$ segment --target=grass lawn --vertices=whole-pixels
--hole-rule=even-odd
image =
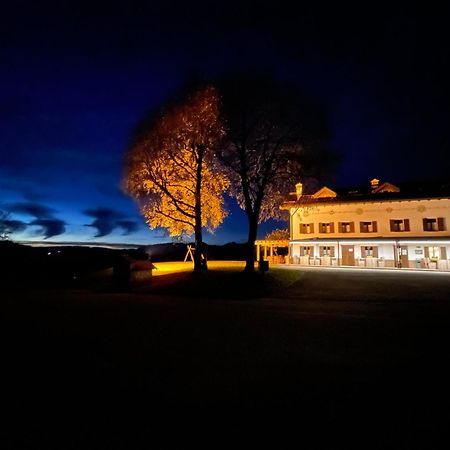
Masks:
[[[278,291],[286,289],[291,284],[300,280],[304,273],[297,270],[288,270],[276,267],[272,267],[268,273],[262,273],[256,270],[254,274],[242,273],[246,263],[242,261],[208,261],[208,271],[200,274],[193,274],[193,262],[170,262],[154,263],[153,279],[150,286],[142,286],[138,291],[146,293],[161,294],[201,298],[208,298],[247,299],[275,295]]]
[[[156,268],[153,272],[153,276],[159,276],[168,274],[193,271],[194,264],[190,261],[184,262],[180,262],[177,261],[173,262],[158,262],[154,263],[155,268]],[[244,269],[245,265],[245,261],[208,261],[208,269],[214,271],[218,270],[235,271],[240,271]]]

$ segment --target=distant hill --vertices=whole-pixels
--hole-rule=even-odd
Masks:
[[[83,275],[112,267],[123,255],[136,259],[150,259],[154,262],[163,261],[183,261],[187,251],[187,244],[169,243],[129,248],[108,248],[97,246],[58,245],[42,246],[34,246],[15,243],[8,241],[0,241],[0,280],[3,285],[12,284],[20,284],[24,287],[42,284],[65,285],[69,284]],[[245,244],[230,243],[223,245],[205,245],[205,253],[208,260],[244,260],[245,250]]]

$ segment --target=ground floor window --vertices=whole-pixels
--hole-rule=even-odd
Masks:
[[[303,256],[311,256],[313,255],[313,251],[312,247],[308,246],[304,246],[300,248],[300,255]]]
[[[378,247],[374,246],[362,246],[361,249],[361,256],[362,258],[373,257],[377,258],[378,256]]]
[[[334,247],[330,246],[321,246],[320,249],[320,256],[334,256]]]
[[[429,258],[434,259],[440,259],[440,248],[438,247],[434,247],[435,246],[431,247],[427,247],[428,249],[428,254]]]

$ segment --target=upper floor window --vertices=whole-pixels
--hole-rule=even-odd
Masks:
[[[445,229],[445,225],[444,218],[424,218],[423,221],[423,230],[426,231],[444,231]]]
[[[410,231],[409,219],[391,219],[390,222],[390,231],[395,232],[401,232]]]
[[[339,232],[342,233],[352,233],[355,231],[354,226],[354,222],[339,222]]]
[[[300,233],[303,234],[309,234],[314,233],[314,224],[312,223],[300,223]]]
[[[364,222],[360,222],[360,232],[363,233],[368,233],[377,232],[377,222],[375,221],[362,221]]]
[[[334,224],[333,222],[329,223],[319,223],[319,232],[322,233],[328,234],[329,233],[334,233]]]

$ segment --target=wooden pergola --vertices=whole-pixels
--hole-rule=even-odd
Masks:
[[[284,257],[279,255],[278,254],[278,248],[289,248],[289,240],[255,240],[256,252],[256,259],[259,260],[261,255],[261,250],[263,250],[263,260],[268,261],[272,263],[284,263]]]

